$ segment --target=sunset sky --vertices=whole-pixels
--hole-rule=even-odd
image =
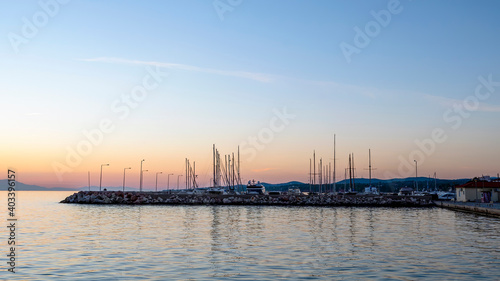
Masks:
[[[284,1],[217,0],[203,1],[42,1],[4,1],[0,4],[1,112],[0,165],[6,178],[8,168],[15,169],[21,182],[51,187],[79,187],[87,185],[87,172],[91,172],[91,185],[99,185],[100,164],[110,163],[103,171],[103,186],[121,186],[124,167],[132,167],[127,172],[127,186],[139,187],[139,164],[144,158],[144,187],[154,189],[156,172],[164,172],[159,177],[159,186],[166,187],[169,172],[171,187],[176,185],[177,175],[184,174],[184,158],[195,161],[199,185],[208,186],[212,173],[212,145],[216,144],[221,154],[236,153],[240,145],[242,178],[269,182],[308,181],[309,161],[315,149],[317,159],[333,163],[333,134],[337,140],[337,180],[343,179],[349,153],[355,153],[356,177],[368,177],[368,148],[372,152],[373,178],[414,177],[414,159],[418,162],[419,175],[453,179],[500,173],[500,22],[498,1]]]

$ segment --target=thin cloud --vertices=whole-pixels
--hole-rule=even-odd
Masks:
[[[219,75],[236,77],[248,79],[266,83],[274,81],[275,77],[271,75],[267,74],[250,72],[242,71],[233,71],[219,70],[210,68],[206,68],[195,66],[183,64],[163,62],[149,61],[130,60],[126,59],[105,57],[99,57],[101,58],[81,59],[81,61],[96,62],[114,63],[129,64],[140,65],[157,66],[177,70],[191,71]]]
[[[500,106],[496,105],[490,105],[482,103],[481,102],[478,110],[485,112],[500,112]]]
[[[81,61],[92,62],[99,62],[121,64],[126,64],[146,66],[155,66],[178,70],[195,72],[212,74],[226,76],[242,78],[265,83],[275,82],[296,83],[308,85],[315,88],[319,88],[329,93],[345,95],[359,95],[371,98],[388,94],[390,91],[349,84],[340,83],[333,81],[326,81],[312,80],[290,77],[279,75],[252,72],[242,71],[235,71],[221,70],[184,64],[166,62],[134,60],[110,57],[99,57],[97,58],[77,59]]]
[[[336,92],[337,93],[341,93],[347,95],[360,95],[365,96],[370,98],[374,98],[383,94],[383,91],[377,89],[364,87],[348,84],[339,83],[331,81],[325,81],[305,80],[301,80],[304,82],[313,86],[318,87],[327,88]]]
[[[438,104],[444,107],[452,107],[456,105],[463,105],[465,101],[463,100],[456,99],[426,94],[423,96],[430,101]],[[500,106],[496,105],[492,105],[481,102],[479,102],[478,108],[474,111],[487,112],[500,112]]]
[[[427,94],[424,94],[424,98],[433,103],[439,104],[440,105],[444,107],[451,107],[456,104],[462,103],[462,101],[455,99],[438,96],[431,95]]]

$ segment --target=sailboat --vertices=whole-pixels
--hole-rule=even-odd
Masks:
[[[344,192],[344,195],[356,195],[357,193],[355,190],[355,179],[354,170],[355,172],[354,165],[354,156],[353,154],[349,154],[349,167],[346,169],[349,170],[349,190]]]
[[[371,162],[371,151],[369,148],[369,186],[367,187],[365,187],[365,189],[364,193],[367,194],[373,194],[378,195],[379,193],[379,191],[377,187],[373,187],[371,184],[371,173],[372,169]]]
[[[213,146],[213,186],[208,188],[207,191],[208,194],[218,195],[222,195],[227,193],[226,189],[220,184],[222,176],[222,174],[220,166],[220,156],[218,152],[215,147],[215,143]]]

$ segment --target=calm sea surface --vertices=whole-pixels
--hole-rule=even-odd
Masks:
[[[323,280],[469,280],[473,279],[500,280],[500,219],[478,216],[436,208],[422,209],[390,208],[346,208],[229,206],[110,206],[59,204],[70,192],[18,192],[17,274],[7,272],[6,261],[8,232],[4,226],[1,231],[2,280],[230,280],[318,279]],[[0,192],[1,219],[6,226],[7,212],[6,192]]]

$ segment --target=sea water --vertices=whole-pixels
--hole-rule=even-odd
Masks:
[[[174,206],[158,205],[140,206],[63,204],[57,203],[72,192],[17,191],[16,273],[7,272],[8,250],[7,239],[9,234],[7,228],[0,229],[2,271],[0,279],[11,280],[270,280],[284,279],[301,280],[307,279],[328,280],[470,280],[475,279],[500,280],[500,219],[436,208],[298,207],[254,206]],[[6,192],[0,192],[1,219],[6,225],[8,216]]]

